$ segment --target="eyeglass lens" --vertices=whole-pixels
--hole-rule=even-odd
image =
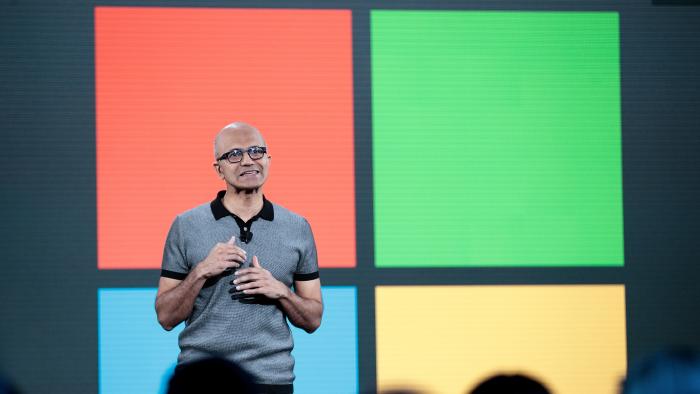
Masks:
[[[256,160],[262,158],[265,152],[264,148],[260,147],[251,147],[244,151],[239,149],[235,149],[229,152],[226,158],[231,163],[236,163],[241,161],[243,156],[244,152],[248,153],[251,159]]]

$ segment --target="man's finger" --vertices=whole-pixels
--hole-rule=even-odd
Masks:
[[[230,238],[230,239],[227,243],[227,244],[234,245],[235,245],[236,241],[236,239],[235,235]]]
[[[258,281],[262,279],[259,275],[253,274],[251,272],[251,274],[240,276],[234,280],[233,279],[232,284],[239,284]]]
[[[244,259],[246,258],[246,252],[238,249],[227,249],[229,250],[225,250],[224,253],[227,256],[239,256]]]
[[[237,291],[241,291],[250,289],[259,288],[261,285],[257,282],[248,282],[250,283],[240,284],[235,287],[235,288]]]
[[[257,267],[250,266],[237,271],[236,270],[236,275],[239,276],[240,276],[252,273],[260,273],[262,269]]]
[[[224,260],[228,262],[234,262],[241,263],[245,262],[245,258],[238,255],[232,254],[225,257]]]
[[[241,266],[240,262],[229,260],[230,261],[226,261],[225,264],[227,267],[228,268],[237,268]]]
[[[258,260],[257,256],[254,255],[252,261],[252,266],[253,266],[257,268],[262,268],[262,267]]]
[[[223,264],[224,268],[223,272],[227,272],[228,273],[234,271],[234,269],[235,269],[241,266],[242,265],[238,262],[234,261],[224,261]]]
[[[239,247],[236,245],[231,244],[227,242],[226,244],[221,244],[223,245],[222,250],[228,253],[236,253],[240,254],[244,256],[248,253],[243,249]]]

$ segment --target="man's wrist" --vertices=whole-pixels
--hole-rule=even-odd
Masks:
[[[291,300],[294,295],[294,292],[289,287],[285,286],[283,286],[284,290],[280,296],[279,298],[282,299]]]
[[[194,275],[194,279],[197,280],[203,279],[204,280],[208,279],[208,275],[203,266],[204,261],[202,261],[195,267],[193,271]]]

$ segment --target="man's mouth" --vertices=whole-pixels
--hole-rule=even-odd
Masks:
[[[255,175],[259,174],[259,171],[257,170],[249,170],[241,173],[240,176]]]

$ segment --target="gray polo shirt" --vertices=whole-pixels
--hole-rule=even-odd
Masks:
[[[247,261],[243,266],[248,268],[254,255],[258,257],[260,264],[278,280],[291,288],[294,281],[317,279],[318,275],[317,253],[313,236],[309,223],[302,217],[265,199],[262,211],[246,223],[225,209],[221,201],[225,192],[221,191],[214,201],[196,207],[177,216],[171,227],[165,245],[161,276],[182,280],[200,262],[204,260],[216,243],[227,242],[233,235],[238,239],[237,245],[247,252]],[[193,309],[179,337],[180,354],[177,363],[186,362],[213,355],[224,357],[235,362],[250,373],[260,384],[292,384],[294,361],[292,356],[293,340],[285,315],[276,302],[261,296],[248,296],[236,291],[231,282],[235,277],[231,271],[208,280],[196,298]]]

